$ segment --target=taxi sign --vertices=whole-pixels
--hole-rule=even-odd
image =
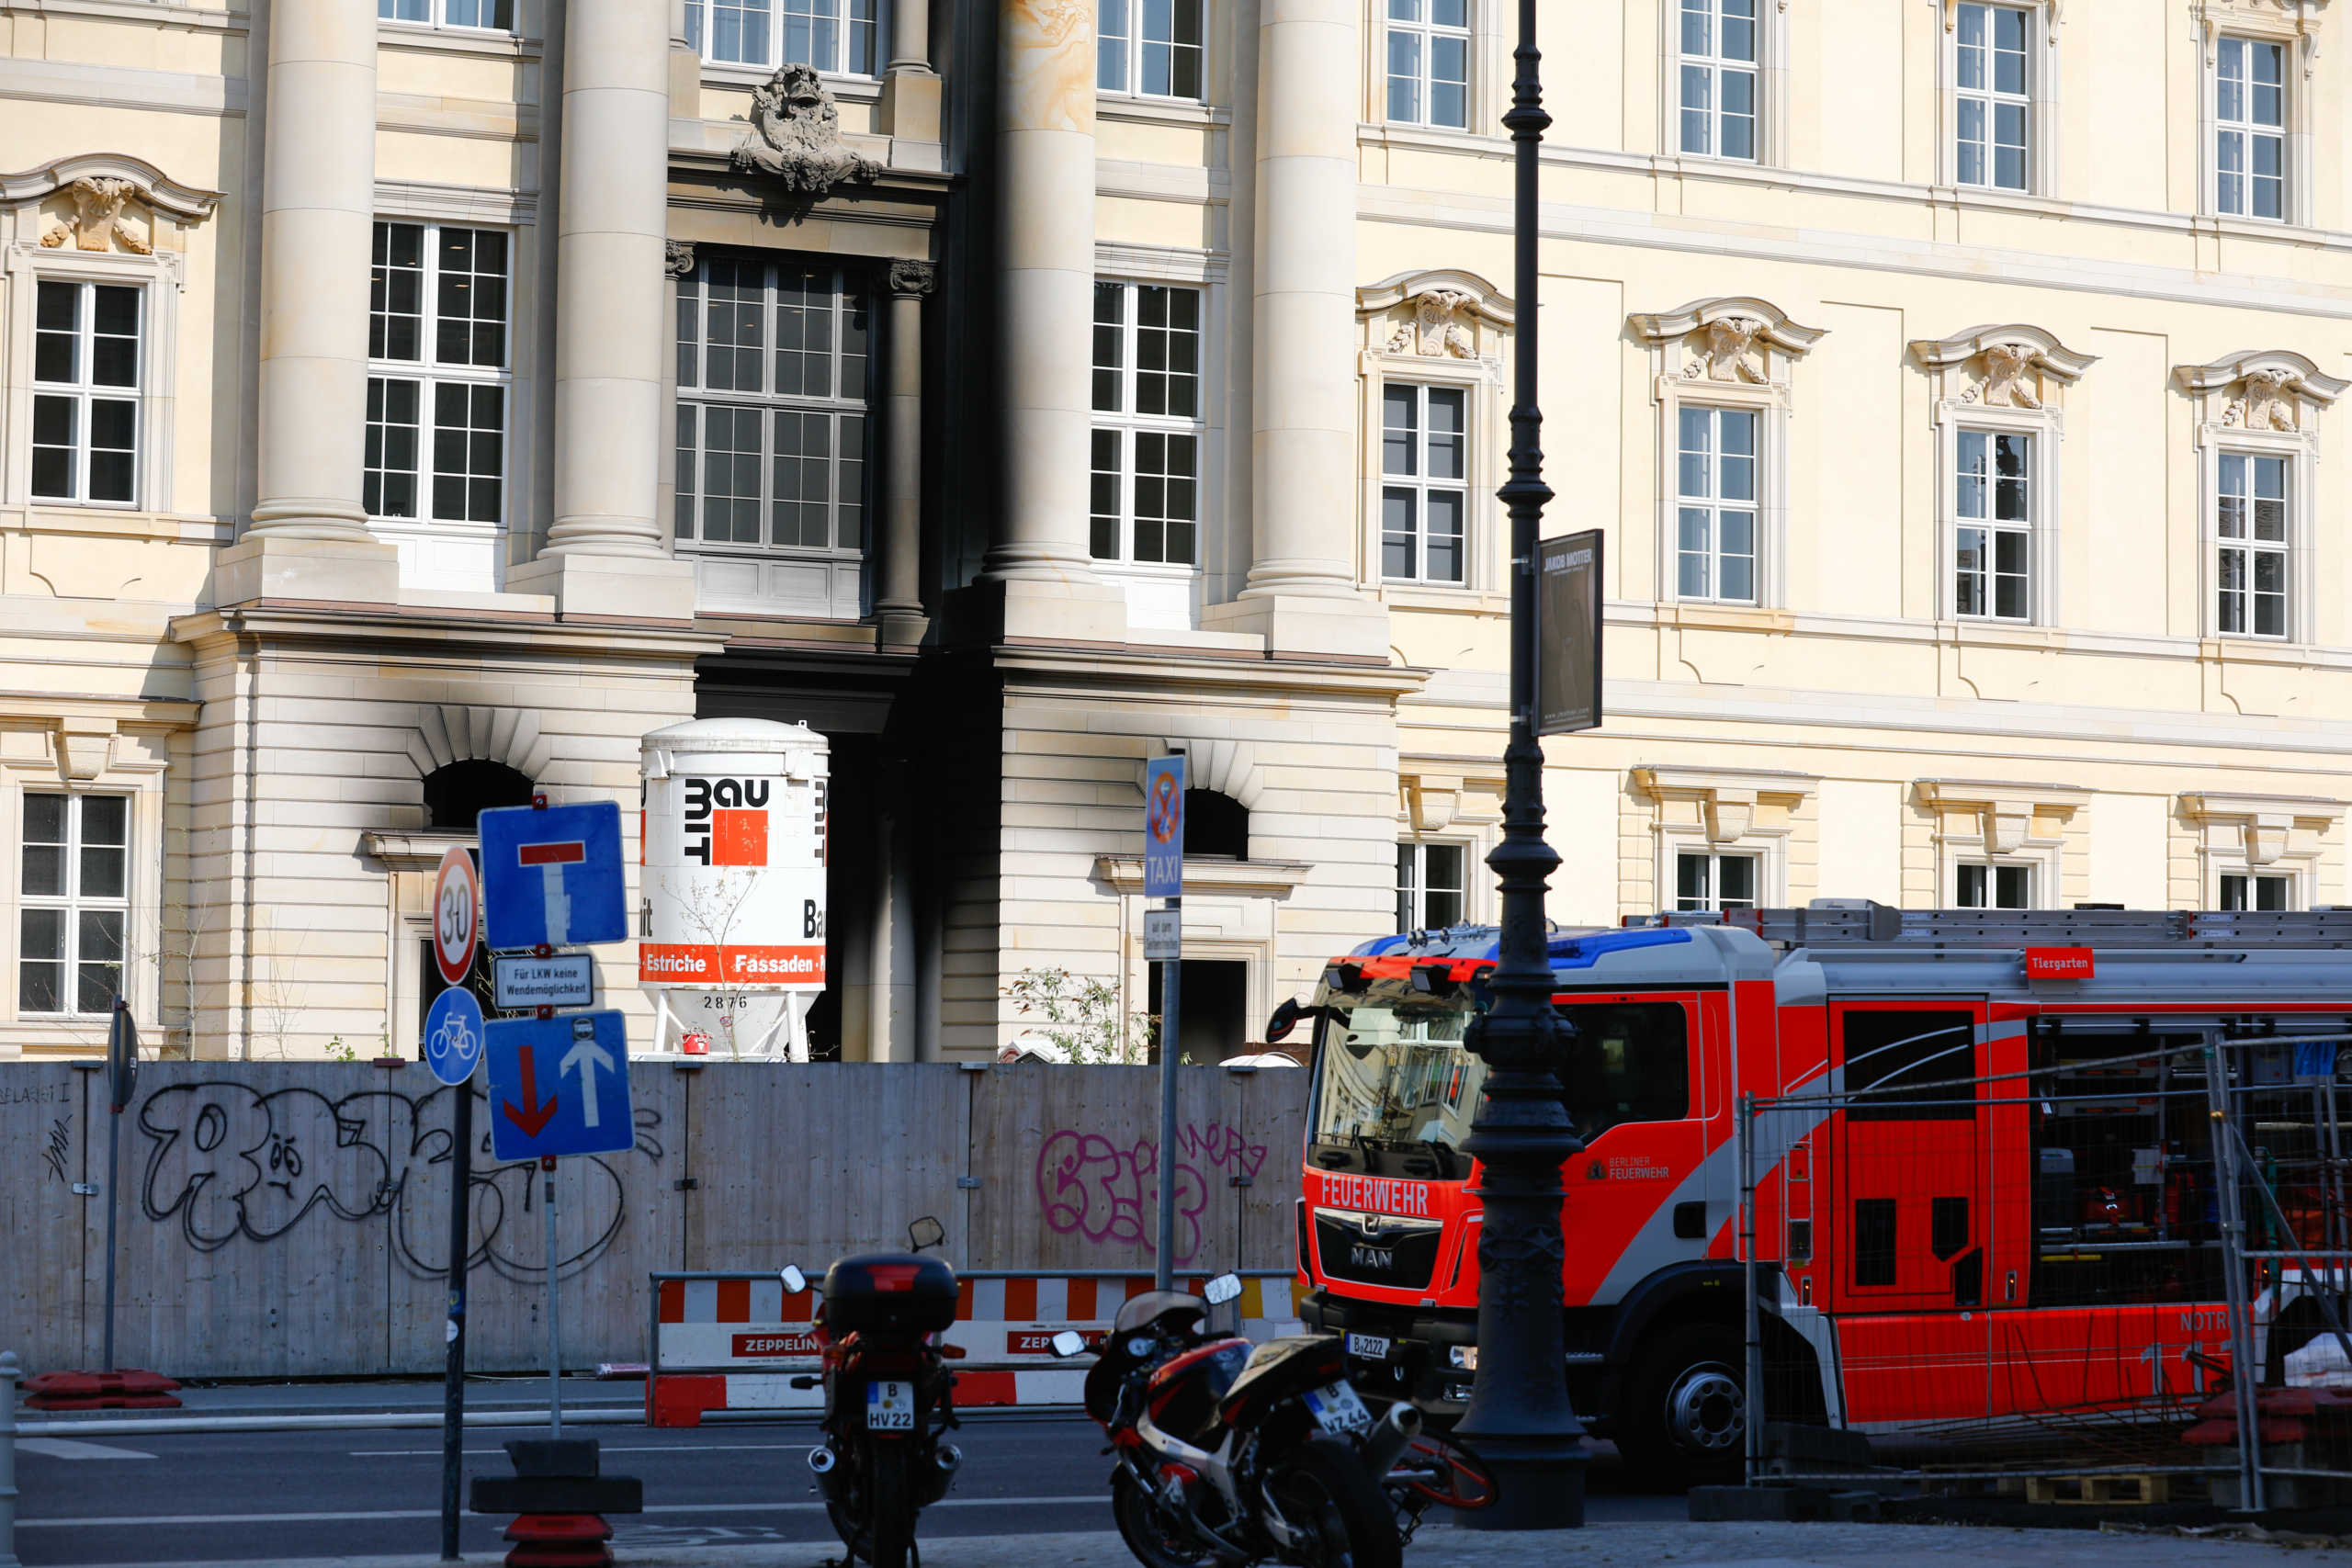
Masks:
[[[470,852],[460,845],[447,850],[436,874],[433,900],[433,947],[435,964],[446,984],[460,986],[470,970],[481,933],[480,901],[476,870]]]
[[[1182,754],[1148,761],[1146,774],[1145,897],[1151,898],[1179,898],[1182,896],[1183,802],[1186,782],[1186,760]]]

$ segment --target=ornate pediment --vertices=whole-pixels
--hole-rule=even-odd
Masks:
[[[2175,367],[2175,378],[2184,390],[2205,400],[2206,420],[2228,427],[2278,433],[2304,431],[2312,413],[2329,407],[2352,383],[2323,373],[2312,360],[2290,350],[2240,351],[2206,365]]]
[[[1627,318],[1634,331],[1646,342],[1666,347],[1670,355],[1679,345],[1689,356],[1679,368],[1669,364],[1669,370],[1691,380],[1770,385],[1785,381],[1787,362],[1804,356],[1826,331],[1800,325],[1772,303],[1755,297],[1720,297],[1694,301],[1665,314],[1634,313]]]
[[[2036,327],[2015,324],[1974,328],[1947,340],[1916,340],[1908,346],[1922,367],[1949,375],[1956,371],[1967,383],[1957,400],[1984,406],[2041,410],[2047,406],[2054,389],[2074,384],[2097,358],[2067,350],[2052,334]]]
[[[851,150],[841,139],[836,102],[813,68],[795,62],[779,68],[767,83],[754,89],[750,130],[732,150],[729,161],[737,167],[766,174],[782,183],[788,191],[814,198],[842,184],[868,184],[881,173],[880,164]]]
[[[221,193],[180,186],[145,161],[120,154],[93,153],[62,158],[20,174],[0,174],[0,205],[19,209],[37,205],[37,243],[44,248],[153,254],[159,215],[187,225],[201,221],[215,210]]]
[[[1510,329],[1515,317],[1512,302],[1484,278],[1464,271],[1447,269],[1401,274],[1358,291],[1358,312],[1371,322],[1371,343],[1389,355],[1477,360],[1498,353],[1500,336]]]

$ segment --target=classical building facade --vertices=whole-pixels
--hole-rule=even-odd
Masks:
[[[1493,916],[1509,563],[1498,484],[1516,323],[1540,309],[1551,531],[1605,530],[1607,725],[1547,745],[1556,919],[1595,924],[1665,908],[1859,895],[1910,905],[2294,908],[2345,900],[2352,652],[2346,386],[2352,374],[2352,72],[2332,0],[1645,0],[1549,6],[1542,299],[1510,296],[1509,6],[1491,0],[0,0],[0,1055],[88,1052],[119,987],[152,1036],[205,1057],[410,1052],[432,979],[422,952],[431,868],[484,805],[636,795],[639,737],[695,715],[806,720],[831,740],[831,976],[818,1042],[853,1059],[985,1056],[1030,1027],[1006,988],[1046,968],[1108,984],[1129,1012],[1155,1006],[1140,944],[1142,760],[1182,748],[1198,791],[1186,912],[1186,1048],[1236,1048],[1334,952],[1390,929]],[[603,981],[642,1017],[626,943]]]

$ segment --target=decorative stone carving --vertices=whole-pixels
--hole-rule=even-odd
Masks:
[[[1508,331],[1513,320],[1513,304],[1485,279],[1464,271],[1441,270],[1399,275],[1357,292],[1359,314],[1374,318],[1368,324],[1368,340],[1386,354],[1476,361],[1480,358],[1480,331]]]
[[[40,243],[45,248],[59,248],[70,240],[77,251],[107,252],[118,242],[125,251],[142,255],[153,253],[151,242],[122,223],[125,202],[141,194],[137,184],[126,178],[77,177],[63,188],[75,207],[73,216],[44,232]]]
[[[1775,377],[1771,355],[1776,349],[1784,361],[1804,355],[1824,334],[1825,330],[1802,326],[1771,303],[1753,297],[1721,297],[1691,302],[1675,310],[1660,314],[1634,313],[1628,322],[1644,340],[1661,346],[1679,344],[1691,355],[1675,371],[1669,347],[1668,370],[1690,380],[1770,386],[1786,376]]]
[[[1461,291],[1438,289],[1421,294],[1415,301],[1415,319],[1399,326],[1387,344],[1386,351],[1393,354],[1415,353],[1429,357],[1449,356],[1465,359],[1476,358],[1476,344],[1471,333],[1453,319],[1458,309],[1472,302],[1472,297]]]
[[[2017,406],[2030,409],[2041,409],[2042,403],[2026,383],[2026,377],[2034,369],[2039,357],[2030,345],[2018,344],[1994,344],[1984,354],[1984,374],[1981,384],[1964,395],[1964,401],[1981,401],[1987,406]]]
[[[891,262],[888,270],[888,286],[893,295],[920,298],[932,294],[936,285],[936,267],[932,262],[913,259],[899,259]]]
[[[870,183],[880,172],[880,165],[842,143],[836,103],[812,67],[794,62],[779,68],[767,83],[754,90],[750,131],[732,149],[731,163],[737,167],[766,173],[793,192],[817,197],[842,183]]]
[[[695,263],[695,248],[692,243],[665,239],[664,270],[666,275],[673,278],[682,278],[693,272]]]
[[[2352,383],[2325,374],[2310,359],[2290,350],[2236,353],[2205,366],[2178,366],[2174,377],[2184,390],[2206,398],[2207,420],[2211,422],[2211,409],[2220,407],[2220,426],[2267,433],[2299,434],[2309,428],[2311,415],[2330,406]]]
[[[1917,340],[1908,346],[1923,367],[1946,373],[1957,369],[1973,378],[1955,400],[1964,404],[2037,411],[2047,409],[2053,390],[2073,384],[2097,359],[2067,350],[2052,334],[2032,326],[2014,324],[1974,328],[1944,341]]]

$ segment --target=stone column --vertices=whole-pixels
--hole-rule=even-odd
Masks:
[[[638,0],[576,0],[569,6],[563,67],[557,268],[554,516],[541,557],[509,576],[513,588],[555,595],[560,612],[645,618],[689,618],[693,612],[692,564],[671,559],[658,524],[659,465],[672,446],[659,426],[669,322],[663,319],[671,7]]]
[[[942,167],[941,131],[941,81],[930,59],[930,0],[899,0],[894,6],[890,53],[884,77],[881,122],[892,137],[890,165],[937,170]]]
[[[884,647],[907,647],[920,643],[928,626],[921,592],[921,525],[922,504],[922,409],[923,300],[935,287],[935,267],[928,261],[898,260],[889,266],[889,355],[886,436],[888,455],[880,529],[874,552],[877,574],[876,606]]]
[[[1003,482],[994,542],[984,561],[981,581],[1002,603],[1002,620],[994,632],[1073,640],[1125,640],[1125,597],[1093,575],[1088,553],[1095,166],[1094,33],[1092,7],[1080,0],[1001,0],[998,165],[1003,186],[999,214],[1001,307],[998,325]]]
[[[269,24],[266,123],[259,229],[261,252],[256,502],[245,536],[217,561],[215,598],[223,604],[270,596],[391,603],[398,594],[397,551],[375,540],[365,525],[363,481],[376,134],[377,18],[374,0],[306,0],[272,6]]]
[[[1263,0],[1261,11],[1254,217],[1252,431],[1253,564],[1238,602],[1212,607],[1204,618],[1222,628],[1261,630],[1277,651],[1386,657],[1385,618],[1358,592],[1355,294],[1358,78],[1358,0]]]

